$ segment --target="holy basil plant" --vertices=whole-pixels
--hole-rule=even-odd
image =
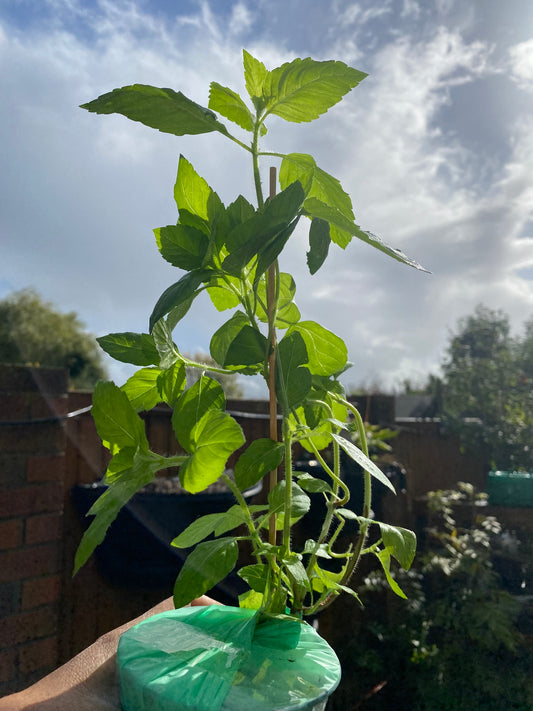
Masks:
[[[327,606],[342,590],[356,596],[349,583],[361,555],[376,555],[395,593],[403,594],[391,574],[391,559],[409,569],[417,544],[413,532],[371,518],[371,478],[391,489],[390,482],[368,456],[363,423],[359,413],[348,401],[338,377],[349,367],[346,346],[341,338],[314,320],[303,320],[294,299],[296,288],[293,277],[279,266],[282,252],[300,221],[309,225],[308,267],[312,275],[323,266],[332,243],[344,250],[354,238],[417,270],[423,267],[355,224],[351,201],[338,180],[320,168],[310,154],[261,152],[259,145],[271,114],[296,124],[317,119],[367,76],[339,61],[294,60],[272,70],[244,50],[244,80],[250,103],[230,88],[211,82],[208,109],[171,89],[138,84],[113,90],[81,107],[98,114],[116,113],[175,136],[216,132],[249,154],[256,196],[255,206],[241,195],[227,206],[184,156],[179,159],[174,195],[178,211],[177,223],[154,229],[157,247],[163,258],[180,271],[177,280],[162,293],[149,318],[149,333],[113,333],[99,339],[101,347],[114,358],[140,367],[122,387],[103,381],[95,387],[92,412],[99,435],[113,455],[104,479],[108,487],[89,512],[94,518],[80,543],[74,567],[78,571],[101,541],[122,506],[162,470],[178,466],[182,486],[193,495],[221,478],[232,491],[236,502],[224,513],[209,514],[197,519],[172,542],[175,547],[193,548],[176,580],[174,599],[178,608],[206,592],[236,568],[240,540],[251,545],[255,562],[237,571],[250,588],[240,599],[241,605],[275,613],[312,614]],[[272,418],[271,437],[246,442],[240,426],[225,410],[225,394],[210,372],[263,376],[269,388]],[[227,321],[211,335],[210,352],[218,368],[186,359],[178,346],[180,323],[199,295],[206,290],[216,310],[229,312]],[[172,408],[172,428],[184,454],[166,457],[150,450],[140,413],[163,401]],[[291,526],[309,512],[312,493],[323,494],[325,516],[319,534],[296,551],[291,540]],[[364,469],[364,505],[359,513],[349,507],[350,491],[341,476],[341,451]],[[293,446],[297,443],[314,455],[327,474],[326,480],[293,470]],[[259,162],[265,155],[280,158],[279,182],[265,199],[261,184]],[[248,506],[242,493],[265,477],[270,481],[267,504]],[[204,373],[191,387],[186,388],[185,368],[200,367]],[[338,536],[349,518],[356,533],[348,544]],[[231,479],[225,472],[229,456],[242,448]],[[249,139],[237,138],[221,118],[236,124]],[[367,541],[370,526],[380,529],[371,546]],[[277,435],[276,408],[281,412],[281,435]],[[358,432],[360,448],[353,443],[350,430]]]

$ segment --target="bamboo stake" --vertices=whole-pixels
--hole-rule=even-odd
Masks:
[[[275,357],[276,335],[273,310],[276,296],[276,267],[274,262],[269,268],[267,276],[267,309],[272,352],[269,358],[269,403],[270,425],[270,438],[274,441],[278,441],[277,410],[277,402],[275,390]],[[271,545],[276,545],[276,515],[272,514],[269,520],[269,541]],[[270,177],[269,194],[271,199],[276,195],[276,167],[270,167]],[[272,470],[269,475],[269,492],[271,492],[277,484],[278,480],[278,475],[277,470]]]

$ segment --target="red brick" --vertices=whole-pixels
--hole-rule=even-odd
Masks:
[[[0,582],[28,579],[42,575],[52,574],[58,572],[59,558],[59,546],[52,544],[46,544],[44,545],[8,551],[0,553]]]
[[[53,397],[45,398],[38,396],[29,400],[28,407],[28,419],[35,419],[52,417],[67,414],[68,402],[66,395],[62,397]]]
[[[59,599],[60,591],[60,576],[54,575],[24,581],[22,595],[22,609],[26,610],[38,607],[55,602]]]
[[[7,394],[3,393],[0,397],[0,420],[5,421],[18,421],[25,420],[27,416],[26,401],[24,395],[16,394]]]
[[[16,548],[21,544],[22,538],[22,519],[11,519],[4,521],[0,521],[0,550],[4,550]]]
[[[64,429],[58,421],[54,420],[50,422],[19,425],[3,425],[0,429],[0,450],[5,454],[19,453],[40,454],[57,454],[64,451],[66,445],[66,441]]]
[[[11,645],[15,646],[29,641],[51,636],[57,633],[57,615],[55,610],[49,606],[4,618],[0,620],[0,639],[8,640]]]
[[[58,641],[56,636],[28,643],[19,648],[18,659],[19,673],[26,675],[41,669],[48,668],[53,668],[57,665],[58,659]]]
[[[24,515],[29,515],[46,512],[61,511],[63,506],[63,488],[59,483],[51,482],[48,483],[0,492],[0,518],[9,518]]]
[[[60,540],[62,536],[62,513],[53,513],[33,516],[26,519],[25,534],[25,543],[29,545]]]
[[[4,683],[14,678],[16,674],[16,649],[6,649],[0,652],[0,683]]]
[[[27,482],[63,481],[65,470],[65,457],[61,455],[51,455],[49,456],[39,456],[29,457],[27,463]]]

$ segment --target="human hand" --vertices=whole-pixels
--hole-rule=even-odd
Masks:
[[[124,632],[142,620],[155,614],[174,609],[173,600],[169,598],[137,618],[107,633],[71,660],[24,691],[0,699],[0,711],[121,711],[121,707],[116,672],[116,655],[119,639]],[[203,605],[220,604],[204,595],[191,603],[191,605]]]

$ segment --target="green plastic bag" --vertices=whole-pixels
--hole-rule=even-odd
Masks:
[[[319,711],[324,708],[327,698],[338,685],[341,673],[339,661],[331,648],[310,625],[290,617],[265,616],[254,610],[214,605],[206,607],[188,607],[159,614],[145,620],[123,634],[118,647],[117,657],[122,704],[125,711]]]

